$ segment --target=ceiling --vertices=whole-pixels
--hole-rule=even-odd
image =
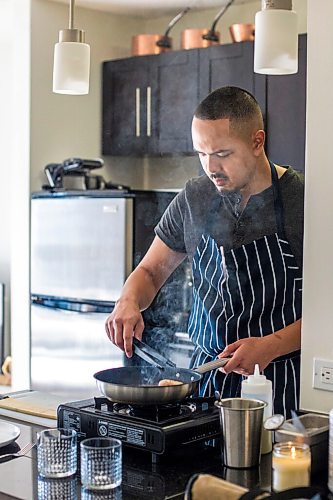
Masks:
[[[228,3],[228,0],[76,0],[75,5],[79,7],[84,7],[93,9],[106,11],[118,14],[125,14],[133,16],[160,16],[166,14],[175,13],[188,6],[195,9],[221,8]],[[235,0],[235,4],[241,4],[254,2],[256,0]],[[70,0],[52,0],[59,2],[68,4]]]

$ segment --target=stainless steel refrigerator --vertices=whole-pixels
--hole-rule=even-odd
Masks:
[[[133,198],[129,195],[110,191],[78,192],[33,193],[31,207],[31,385],[33,389],[49,391],[58,394],[71,395],[78,399],[96,395],[97,390],[93,375],[96,371],[123,365],[123,353],[107,339],[104,326],[105,318],[112,309],[124,282],[133,265]]]
[[[125,365],[139,365],[143,362],[135,356],[130,360],[125,359],[122,352],[110,343],[106,335],[104,324],[106,317],[112,310],[127,276],[143,257],[154,237],[154,227],[177,192],[159,191],[136,191],[129,193],[108,190],[94,191],[62,191],[33,193],[31,208],[31,384],[33,389],[50,391],[57,394],[72,395],[73,400],[98,395],[93,374],[99,370]],[[143,314],[145,324],[144,339],[161,353],[170,358],[180,366],[188,366],[193,346],[189,341],[186,331],[192,295],[190,262],[184,262],[167,281],[150,307]]]

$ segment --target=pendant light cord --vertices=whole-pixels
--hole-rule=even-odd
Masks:
[[[70,0],[69,9],[69,29],[74,29],[74,1],[76,0]]]

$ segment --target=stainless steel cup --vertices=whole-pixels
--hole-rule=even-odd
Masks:
[[[220,412],[220,418],[222,434],[222,442],[223,462],[226,467],[237,468],[249,468],[258,466],[260,462],[261,436],[262,430],[264,409],[267,403],[258,400],[241,398],[228,398],[214,402]]]

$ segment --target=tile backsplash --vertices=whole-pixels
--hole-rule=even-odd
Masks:
[[[105,179],[114,183],[126,185],[134,189],[179,189],[183,187],[187,180],[198,175],[199,167],[199,161],[197,156],[162,156],[160,157],[104,157],[105,165],[101,172]]]

